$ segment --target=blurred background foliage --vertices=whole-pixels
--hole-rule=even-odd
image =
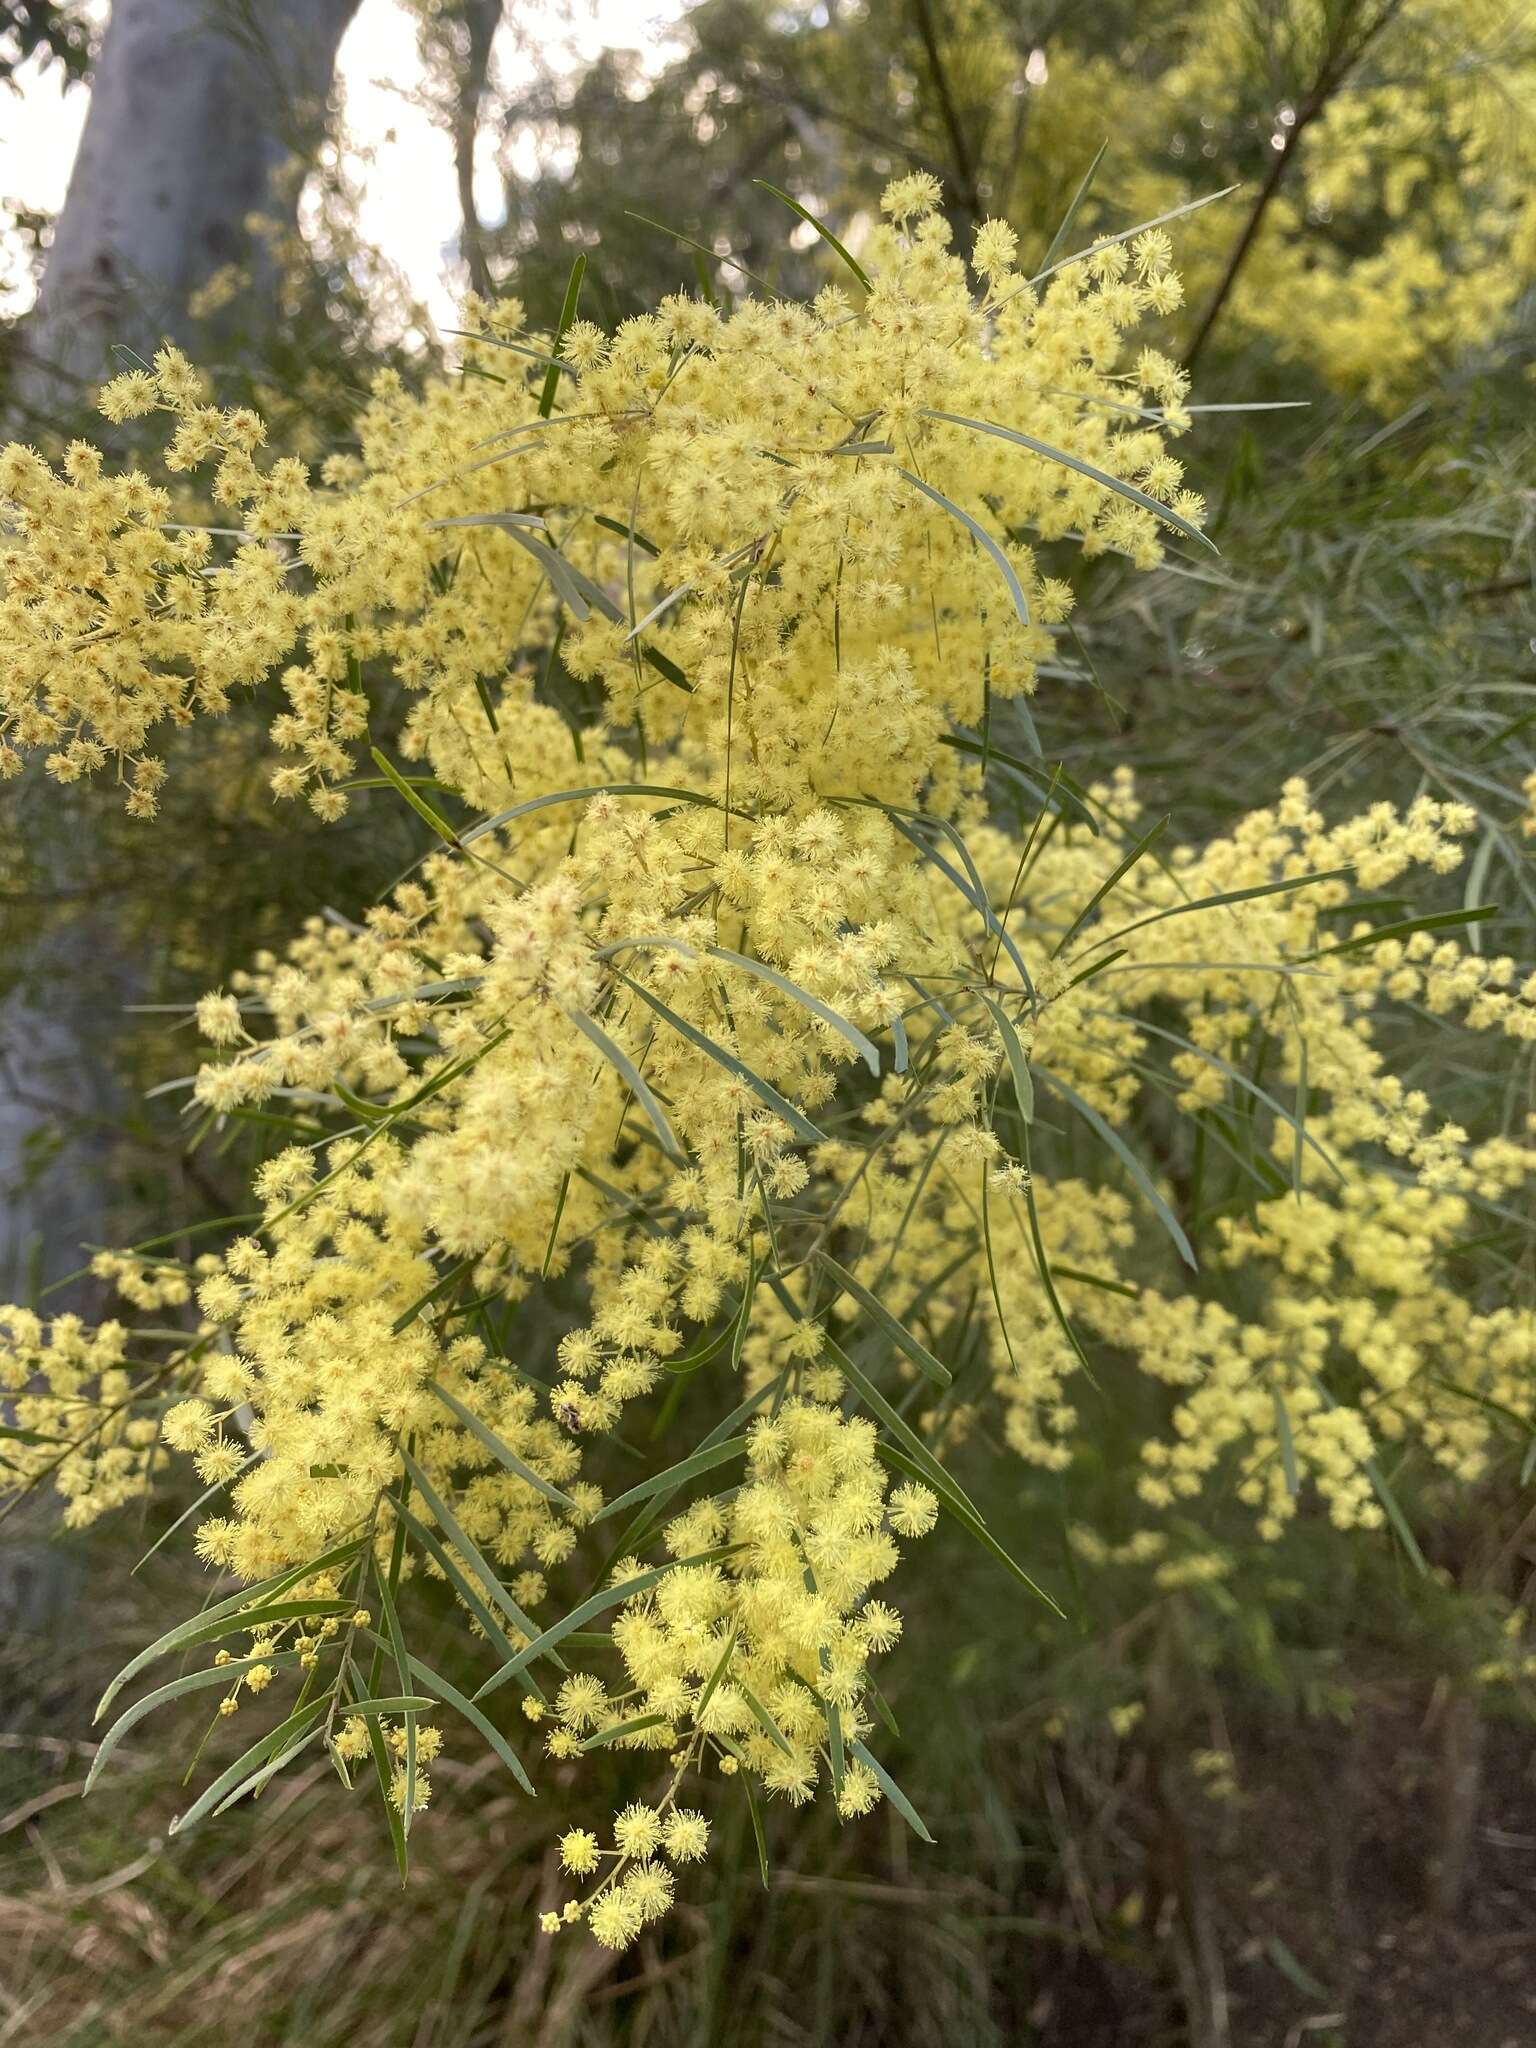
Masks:
[[[46,1546],[34,1517],[9,1528],[0,1673],[0,2043],[600,2044],[1337,2044],[1413,2048],[1434,2032],[1503,2044],[1536,2038],[1536,1788],[1529,1761],[1532,1684],[1490,1680],[1536,1565],[1530,1445],[1517,1434],[1480,1488],[1454,1495],[1394,1469],[1432,1569],[1422,1576],[1387,1537],[1341,1541],[1303,1516],[1280,1544],[1259,1546],[1210,1504],[1201,1542],[1229,1559],[1225,1578],[1168,1588],[1147,1568],[1095,1569],[1070,1531],[1116,1538],[1129,1465],[1161,1391],[1110,1386],[1069,1473],[1030,1475],[979,1440],[974,1490],[1004,1541],[1066,1589],[1067,1628],[1016,1602],[974,1554],[949,1554],[903,1589],[915,1644],[891,1688],[900,1774],[940,1841],[920,1857],[895,1821],[839,1831],[820,1816],[769,1829],[766,1892],[743,1808],[722,1799],[710,1888],[622,1960],[533,1934],[564,1816],[557,1785],[535,1807],[449,1759],[404,1897],[378,1816],[301,1776],[168,1850],[175,1772],[148,1744],[83,1808],[90,1703],[108,1671],[169,1616],[163,1551],[129,1582],[124,1569],[188,1504]],[[1330,814],[1430,791],[1478,809],[1468,866],[1403,914],[1494,903],[1480,943],[1531,965],[1536,489],[1531,402],[1536,212],[1536,12],[1511,0],[848,0],[697,0],[660,69],[625,51],[505,88],[491,52],[519,15],[496,0],[418,0],[422,93],[455,141],[464,281],[552,323],[577,249],[589,256],[584,312],[612,323],[671,291],[811,291],[831,275],[825,251],[764,185],[782,186],[856,242],[888,176],[914,166],[940,175],[959,236],[990,213],[1009,217],[1036,266],[1208,193],[1237,188],[1174,227],[1189,299],[1155,343],[1198,366],[1187,465],[1211,503],[1222,560],[1133,575],[1112,557],[1073,567],[1080,606],[1033,709],[1044,750],[1081,780],[1133,767],[1144,804],[1191,840],[1263,802],[1298,772]],[[340,827],[270,803],[261,769],[269,705],[187,736],[152,846],[107,791],[8,784],[0,843],[0,1083],[26,1127],[9,1165],[1,1292],[26,1300],[75,1266],[77,1241],[229,1216],[267,1136],[256,1121],[190,1128],[153,1088],[192,1064],[182,1005],[313,916],[355,916],[409,861],[419,841],[391,792],[363,791]],[[383,363],[412,380],[453,355],[356,224],[321,121],[275,187],[286,200],[184,321],[225,402],[252,397],[294,453],[345,446],[354,398]],[[1391,1054],[1447,1115],[1478,1129],[1518,1128],[1533,1106],[1531,1049],[1457,1039],[1409,1015]],[[1211,1127],[1213,1168],[1194,1185],[1154,1088],[1140,1114],[1193,1235],[1221,1206],[1255,1200],[1236,1116]],[[87,430],[90,375],[36,406],[36,320],[0,334],[0,409],[39,443]],[[87,76],[104,49],[79,9],[3,0],[0,89],[29,54]],[[1473,1298],[1530,1300],[1536,1271],[1534,1219],[1501,1209],[1461,1255]],[[485,219],[473,165],[532,135],[540,168],[509,177],[498,217]],[[209,35],[260,38],[261,8],[206,0]],[[371,678],[382,734],[393,718],[385,679]],[[995,800],[1020,801],[1004,763]]]

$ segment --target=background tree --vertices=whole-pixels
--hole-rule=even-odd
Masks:
[[[117,0],[93,68],[90,108],[64,206],[55,226],[41,298],[26,335],[31,370],[19,381],[22,403],[46,415],[57,412],[62,387],[95,381],[109,369],[114,344],[145,353],[164,335],[193,340],[199,325],[188,304],[216,273],[234,268],[248,273],[246,312],[275,294],[271,254],[248,224],[254,214],[291,227],[299,191],[292,163],[305,164],[323,127],[336,53],[358,0],[275,0],[258,8],[246,0]],[[214,336],[241,302],[235,293],[213,324]]]
[[[375,363],[406,360],[373,330],[393,285],[388,263],[364,263],[336,179],[322,170],[317,184],[326,234],[319,246],[298,235],[298,200],[329,132],[335,55],[358,0],[119,0],[93,56],[78,18],[61,8],[27,9],[7,47],[19,57],[46,51],[91,78],[91,102],[65,202],[53,230],[38,304],[5,338],[10,375],[0,392],[12,431],[49,445],[84,425],[94,388],[130,354],[147,360],[165,338],[187,343],[226,395],[259,396],[275,428],[305,454],[352,415],[361,389],[353,357],[362,348]],[[254,770],[240,745],[257,743],[259,720],[236,717],[170,845],[189,852],[167,872],[181,916],[164,919],[165,897],[126,882],[120,820],[88,799],[68,834],[30,780],[8,794],[16,826],[5,847],[4,962],[0,977],[0,1269],[50,1282],[78,1263],[65,1247],[101,1240],[170,1174],[195,1173],[174,1122],[141,1109],[150,1039],[118,1036],[126,1004],[155,1002],[193,955],[271,904],[309,895],[299,835],[256,834],[271,860],[250,865],[251,844],[236,829],[252,808]]]

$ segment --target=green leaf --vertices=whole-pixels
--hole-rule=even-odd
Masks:
[[[695,790],[641,783],[616,783],[590,786],[546,794],[526,800],[473,825],[460,836],[459,845],[466,847],[487,834],[501,829],[521,817],[551,806],[603,796],[631,795],[663,798],[672,803],[685,803],[719,809],[716,800]]]
[[[269,1606],[292,1586],[350,1560],[362,1546],[357,1538],[333,1548],[307,1564],[288,1568],[255,1585],[241,1590],[172,1629],[135,1655],[112,1680],[95,1709],[93,1721],[98,1719],[125,1684],[152,1661],[173,1651],[210,1638],[198,1633],[214,1622],[236,1614],[249,1615],[251,1628],[260,1628],[261,1603],[265,1599]],[[345,1612],[349,1603],[333,1603],[327,1611]],[[238,1622],[232,1632],[241,1632]]]
[[[103,1737],[95,1753],[82,1793],[89,1794],[102,1769],[125,1735],[141,1720],[160,1706],[196,1690],[217,1686],[227,1689],[246,1673],[258,1667],[293,1668],[300,1664],[300,1654],[296,1651],[274,1652],[267,1657],[253,1657],[183,1675],[142,1697],[120,1715]]]
[[[873,289],[867,273],[833,232],[820,220],[783,189],[761,178],[754,178],[753,183],[780,200],[815,231],[838,255],[866,291]]]
[[[970,514],[942,493],[905,468],[900,468],[899,473],[917,489],[964,527],[991,557],[1002,575],[1018,617],[1024,625],[1031,624],[1026,596],[1016,571],[999,544]]]
[[[1194,1270],[1198,1270],[1198,1262],[1186,1234],[1141,1162],[1103,1117],[1063,1079],[1043,1067],[1037,1067],[1040,1077],[1076,1110],[1123,1164],[1156,1213],[1185,1262]]]
[[[1169,818],[1165,816],[1135,843],[1130,850],[1094,891],[1052,950],[1052,958],[1060,956],[1099,905],[1152,845],[1169,823]]]
[[[658,1101],[633,1060],[585,1011],[567,1007],[565,1014],[613,1066],[630,1089],[650,1120],[667,1155],[679,1164],[687,1165],[687,1157]]]
[[[476,1261],[473,1257],[466,1257],[441,1276],[398,1317],[391,1326],[391,1334],[400,1334],[414,1322],[423,1309],[434,1304],[450,1291],[463,1276],[472,1269]]]
[[[1027,1175],[1024,1196],[1038,1275],[1055,1319],[1091,1385],[1097,1385],[1084,1347],[1064,1309],[1054,1284],[1051,1267],[1043,1239],[1034,1187],[1028,1132],[1029,1126],[1024,1126],[1024,1163]]]
[[[835,1801],[842,1798],[844,1782],[844,1740],[840,1715],[837,1705],[831,1699],[823,1698],[821,1702],[828,1738],[828,1755],[830,1778]],[[819,1668],[824,1675],[831,1672],[831,1660],[829,1652],[824,1643],[819,1650]],[[808,1591],[814,1596],[817,1592],[817,1585],[811,1566],[806,1564],[804,1578]]]
[[[1309,1053],[1306,1035],[1299,1035],[1297,1077],[1295,1091],[1294,1144],[1292,1150],[1292,1186],[1297,1202],[1301,1202],[1303,1195],[1304,1152],[1306,1140],[1306,1122],[1309,1105]],[[1298,1008],[1296,1022],[1300,1021]]]
[[[215,1818],[245,1797],[257,1795],[269,1781],[290,1763],[320,1735],[321,1731],[317,1726],[301,1734],[251,1775],[223,1797],[213,1811]]]
[[[543,1632],[480,1686],[474,1698],[478,1701],[521,1672],[538,1656],[549,1654],[557,1643],[598,1615],[648,1589],[673,1571],[716,1563],[743,1547],[734,1544],[722,1546],[641,1572],[618,1585],[602,1589]]]
[[[671,1494],[692,1478],[744,1454],[749,1440],[743,1436],[697,1450],[669,1468],[644,1480],[605,1505],[591,1520],[598,1522],[621,1510],[662,1493]]]
[[[974,1513],[974,1508],[961,1488],[911,1427],[862,1370],[831,1338],[823,1340],[826,1352],[866,1406],[903,1446],[927,1483],[951,1493]]]
[[[944,1388],[952,1382],[952,1374],[868,1289],[828,1254],[824,1251],[818,1255],[822,1263],[848,1294],[873,1318],[883,1332],[932,1383]]]
[[[518,1630],[531,1637],[537,1633],[537,1627],[517,1603],[457,1520],[411,1455],[402,1449],[399,1454],[402,1465],[452,1546],[470,1567],[489,1595]]]
[[[725,1069],[738,1077],[777,1115],[790,1125],[799,1142],[825,1143],[825,1134],[791,1103],[736,1055],[730,1053],[683,1018],[631,977],[621,974],[619,978],[683,1037]]]
[[[879,1049],[865,1034],[829,1005],[777,970],[764,963],[718,945],[709,945],[704,949],[711,957],[722,960],[772,985],[820,1018],[845,1039],[865,1062],[871,1074],[878,1075],[880,1063]]]
[[[754,1792],[749,1768],[744,1766],[741,1774],[756,1848],[762,1886],[766,1893],[770,1888],[770,1876],[765,1835]],[[735,1743],[728,1743],[728,1747],[741,1759],[741,1752]]]
[[[593,513],[594,523],[629,543],[631,542],[653,558],[659,557],[662,552],[662,548],[642,533],[623,522],[604,514]]]
[[[1499,905],[1483,905],[1465,909],[1441,912],[1382,926],[1367,933],[1340,941],[1301,956],[1302,963],[1328,958],[1338,954],[1366,949],[1387,941],[1407,937],[1417,932],[1459,927],[1484,921],[1499,914]],[[1349,906],[1344,905],[1341,912],[1347,914]]]
[[[1053,1277],[1091,1286],[1130,1299],[1138,1299],[1140,1290],[1133,1285],[1105,1278],[1059,1261],[1053,1261],[1050,1268]]]
[[[376,1721],[368,1721],[368,1732],[376,1779],[402,1885],[406,1882],[408,1875],[408,1850],[404,1822],[391,1796],[392,1771],[382,1731]]]
[[[721,256],[718,252],[684,233],[633,209],[625,209],[626,216],[645,226],[667,235],[704,258],[710,264],[723,264],[736,270],[760,287],[769,296],[773,295],[773,287],[732,256]]]
[[[547,531],[545,520],[536,515],[504,511],[469,514],[432,522],[432,530],[487,526],[503,532],[536,560],[560,602],[580,621],[585,623],[594,609],[615,624],[625,616],[605,590],[568,560],[553,543],[539,537],[540,530]]]
[[[960,1523],[978,1544],[1027,1589],[1063,1620],[1067,1618],[1055,1599],[1033,1580],[993,1536],[979,1515],[958,1491],[949,1475],[940,1468],[941,1483],[933,1487],[943,1510]],[[933,1476],[928,1467],[906,1457],[891,1444],[879,1444],[877,1449],[880,1456],[911,1477],[931,1484]]]
[[[230,1478],[207,1488],[186,1508],[143,1555],[131,1570],[130,1576],[136,1574],[177,1532],[191,1518],[218,1492],[233,1485],[261,1461],[266,1454],[256,1450]]]
[[[735,1648],[737,1639],[737,1629],[733,1626],[722,1651],[721,1655],[693,1709],[692,1716],[695,1726],[700,1724],[707,1707],[724,1676]]]
[[[384,776],[417,814],[425,820],[436,834],[451,846],[458,847],[461,842],[453,829],[441,816],[411,785],[377,747],[370,747],[370,755]]]
[[[1475,907],[1475,900],[1484,890],[1493,854],[1498,843],[1499,835],[1497,827],[1489,825],[1470,864],[1464,888],[1463,907],[1469,909]],[[1473,951],[1480,954],[1482,950],[1482,933],[1473,925],[1468,934]]]
[[[873,1680],[866,1681],[868,1695],[880,1720],[894,1739],[900,1740],[900,1730],[893,1712]]]
[[[793,1755],[793,1749],[772,1715],[739,1675],[735,1682],[754,1717],[770,1740],[786,1755]]]
[[[1000,305],[1043,282],[1047,277],[1089,257],[1097,251],[1126,242],[1149,229],[1168,224],[1229,196],[1240,189],[1235,183],[1146,220],[1113,235],[1099,238],[1087,248],[1049,264],[1004,298],[993,303]]]
[[[1422,1576],[1429,1576],[1429,1567],[1411,1527],[1394,1493],[1374,1458],[1366,1458],[1362,1466],[1376,1493],[1385,1513],[1415,1570]],[[1309,1372],[1307,1376],[1330,1411],[1336,1410],[1339,1405],[1324,1381],[1317,1374]]]
[[[933,1845],[935,1840],[917,1812],[899,1786],[862,1741],[855,1740],[850,1745],[853,1755],[873,1774],[887,1799],[916,1834],[926,1843]]]
[[[640,648],[642,659],[672,685],[691,694],[694,686],[690,683],[681,668],[668,656],[647,643]]]
[[[460,1401],[435,1382],[429,1382],[430,1389],[468,1430],[492,1453],[503,1466],[545,1497],[567,1508],[576,1506],[569,1495],[530,1467]]]
[[[606,1746],[645,1729],[669,1724],[669,1716],[653,1713],[622,1721],[583,1740],[578,1746],[583,1753]]]
[[[1272,1390],[1277,1436],[1281,1453],[1284,1482],[1288,1496],[1294,1501],[1299,1495],[1300,1487],[1293,1431],[1288,1410],[1277,1386]]]
[[[432,1709],[437,1703],[432,1697],[420,1695],[404,1695],[395,1697],[380,1697],[346,1702],[346,1714],[364,1717],[376,1717],[412,1713]]]
[[[492,1650],[499,1649],[507,1657],[515,1656],[517,1648],[485,1600],[475,1589],[475,1584],[458,1565],[451,1554],[435,1535],[402,1505],[398,1510],[401,1521],[410,1531],[426,1553],[435,1561],[445,1578],[480,1625]],[[542,1702],[546,1697],[537,1681],[525,1673],[520,1679],[525,1691]]]
[[[1039,763],[1030,761],[993,742],[989,745],[962,732],[939,735],[939,743],[982,759],[998,762],[1023,777],[1043,795],[1046,808],[1069,813],[1095,836],[1101,836],[1099,826],[1088,806],[1086,792],[1055,763],[1048,777]]]
[[[1034,1094],[1027,1059],[1015,1027],[1000,1004],[979,990],[981,999],[993,1017],[1003,1042],[1020,1115],[1025,1123],[1032,1123],[1034,1115]]]
[[[214,1642],[228,1635],[259,1632],[267,1626],[283,1621],[335,1617],[350,1611],[352,1603],[335,1600],[308,1600],[272,1603],[249,1612],[238,1611],[182,1625],[136,1658],[114,1681],[97,1708],[97,1718],[124,1683],[147,1663],[172,1650],[184,1650]]]
[[[971,903],[1014,966],[1024,989],[1033,995],[1033,982],[1017,945],[992,907],[983,883],[961,835],[947,820],[914,812],[904,815],[893,805],[877,804],[901,833]],[[956,848],[967,871],[965,877],[916,831],[907,819],[920,817],[940,830]]]
[[[547,520],[540,514],[508,509],[496,511],[489,510],[454,516],[428,522],[428,529],[434,531],[489,526],[500,529],[517,528],[538,531],[548,531]]]
[[[1182,1034],[1152,1024],[1138,1016],[1136,1030],[1178,1045],[1183,1051],[1222,1072],[1255,1098],[1264,1103],[1295,1132],[1298,1146],[1304,1145],[1315,1153],[1322,1163],[1341,1181],[1345,1178],[1341,1167],[1306,1128],[1304,1122],[1283,1105],[1280,1101],[1233,1064],[1197,1045]]]
[[[479,1708],[448,1681],[412,1653],[409,1658],[410,1669],[416,1680],[439,1700],[450,1706],[470,1723],[512,1773],[528,1796],[536,1797],[535,1789],[520,1760],[497,1728]],[[384,1647],[382,1640],[370,1631],[370,1639]]]
[[[1041,265],[1042,274],[1049,271],[1066,240],[1091,187],[1096,174],[1109,146],[1107,137],[1094,156],[1075,193],[1047,249]]]
[[[226,1795],[240,1787],[271,1758],[281,1753],[292,1737],[308,1732],[330,1703],[327,1695],[298,1709],[276,1727],[260,1738],[217,1778],[184,1813],[171,1820],[167,1832],[173,1835],[184,1832],[224,1801]]]
[[[830,1700],[822,1700],[821,1708],[827,1717],[827,1764],[831,1770],[831,1796],[842,1799],[842,1715]],[[831,1667],[831,1657],[821,1650],[821,1669],[828,1672]]]
[[[545,352],[534,349],[526,345],[488,332],[453,329],[440,330],[446,335],[456,338],[464,338],[483,345],[500,348],[517,354],[542,366],[553,367],[556,373],[574,377],[578,374],[572,366]]]
[[[547,1279],[558,1244],[560,1225],[569,1191],[571,1174],[568,1168],[562,1175],[549,1235],[540,1270],[541,1281]]]
[[[404,1524],[397,1519],[390,1567],[387,1572],[379,1570],[375,1559],[374,1579],[379,1595],[402,1696],[407,1696],[409,1687],[409,1661],[392,1589],[392,1581],[398,1583],[400,1563],[403,1557]],[[405,1716],[406,1746],[405,1768],[406,1778],[401,1824],[403,1832],[408,1836],[414,1815],[416,1784],[416,1724],[414,1712],[406,1711]],[[374,1659],[374,1678],[378,1675],[378,1661]],[[353,1708],[355,1712],[364,1713],[364,1708]]]
[[[1169,918],[1294,891],[1314,885],[1349,878],[1353,870],[1346,867],[1277,880],[1243,889],[1222,892],[1162,908],[1094,940],[1093,946],[1115,943],[1132,933]]]
[[[998,1327],[1003,1337],[1011,1369],[1017,1371],[1018,1363],[1001,1297],[997,1274],[995,1251],[990,1221],[989,1164],[983,1160],[980,1173],[980,1202],[983,1240],[991,1295]]]
[[[787,1384],[789,1370],[787,1366],[743,1400],[707,1434],[698,1447],[698,1451],[707,1450],[724,1441],[741,1424],[767,1402],[778,1400]],[[622,1533],[604,1568],[603,1577],[619,1558],[631,1553],[653,1525],[668,1501],[684,1482],[678,1481],[657,1495],[649,1508],[644,1509]],[[738,1318],[744,1318],[750,1297],[748,1293],[738,1313]],[[737,1328],[745,1325],[739,1319]]]
[[[558,360],[565,335],[575,318],[587,262],[586,252],[579,252],[575,258],[566,289],[550,352],[552,357]],[[558,362],[552,361],[544,379],[538,409],[540,418],[548,419],[551,414],[558,385],[559,371]]]
[[[1154,515],[1158,520],[1219,556],[1220,550],[1199,528],[1149,494],[1070,453],[1009,427],[943,411],[923,408],[920,416],[930,420],[956,425],[1019,445],[1045,459],[1060,464]]]

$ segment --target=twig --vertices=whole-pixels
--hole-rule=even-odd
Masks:
[[[1351,45],[1343,39],[1328,50],[1316,80],[1297,108],[1293,124],[1276,153],[1209,304],[1184,357],[1183,368],[1192,370],[1229,298],[1306,130],[1315,122],[1403,4],[1403,0],[1386,0],[1386,4]]]
[[[973,227],[980,212],[976,173],[969,142],[952,94],[940,51],[928,0],[913,0],[914,12],[938,99],[940,111],[953,155],[958,187],[956,197],[958,208]]]

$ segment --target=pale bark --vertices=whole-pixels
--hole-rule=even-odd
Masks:
[[[293,197],[276,193],[271,180],[292,151],[305,152],[321,130],[339,45],[359,0],[116,0],[94,73],[87,122],[45,268],[40,301],[23,338],[22,404],[47,418],[77,408],[82,389],[115,369],[110,348],[120,343],[147,357],[164,337],[191,338],[188,296],[227,263],[249,267],[254,282],[237,306],[241,325],[257,329],[272,317],[271,279],[263,275],[263,246],[245,227],[253,211],[292,219]]]
[[[116,372],[113,343],[147,357],[168,336],[200,353],[214,335],[189,319],[187,297],[225,264],[247,266],[252,282],[230,308],[225,329],[257,343],[278,315],[263,245],[245,226],[254,211],[291,224],[297,197],[291,180],[274,190],[272,178],[293,151],[306,156],[321,132],[340,41],[359,0],[116,0],[95,70],[86,126],[46,266],[39,303],[19,343],[11,428],[30,440],[80,428],[90,386]],[[100,850],[63,831],[13,787],[5,826],[18,835],[32,812],[33,887],[56,904],[40,934],[0,963],[0,1299],[23,1298],[81,1264],[81,1241],[112,1242],[142,1231],[120,1145],[126,1111],[110,1050],[140,985],[139,968],[120,938],[111,901],[78,902],[82,883],[103,866]],[[69,1558],[12,1531],[0,1567],[0,1622],[13,1629],[54,1622],[71,1597]],[[91,1304],[88,1293],[67,1287],[41,1304],[51,1311]]]
[[[113,343],[148,357],[166,336],[186,341],[201,357],[216,336],[196,332],[187,310],[188,295],[226,263],[248,267],[253,281],[229,310],[226,330],[257,343],[277,316],[272,278],[263,274],[264,245],[245,225],[253,211],[291,223],[296,202],[294,180],[272,181],[294,151],[307,156],[322,132],[338,47],[359,0],[116,0],[96,65],[81,145],[49,253],[38,306],[24,328],[12,430],[31,440],[81,428],[88,387],[114,371]],[[114,1135],[125,1109],[113,1077],[112,1044],[140,987],[108,903],[70,901],[101,864],[99,850],[61,832],[54,814],[14,789],[7,806],[12,831],[31,813],[32,887],[59,903],[59,913],[0,965],[0,1292],[28,1293],[28,1273],[50,1281],[78,1264],[81,1240],[105,1241],[123,1221]]]

